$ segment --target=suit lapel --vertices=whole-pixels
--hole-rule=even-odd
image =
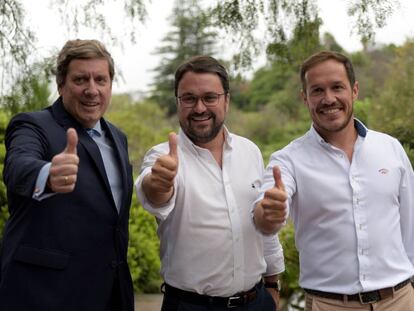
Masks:
[[[63,104],[60,97],[52,106],[52,113],[59,124],[66,130],[72,127],[77,131],[79,142],[84,148],[90,156],[91,160],[94,164],[100,176],[104,182],[106,190],[109,193],[112,200],[115,211],[116,211],[115,203],[112,197],[112,193],[105,169],[101,154],[97,145],[91,137],[90,137],[82,126],[64,109]]]
[[[125,210],[124,205],[125,207],[125,201],[127,197],[128,189],[127,171],[126,164],[129,163],[128,155],[124,145],[120,139],[120,137],[104,119],[101,120],[101,125],[104,129],[113,143],[113,147],[116,157],[118,161],[118,166],[120,170],[121,177],[122,183],[122,203],[120,207],[120,214]]]

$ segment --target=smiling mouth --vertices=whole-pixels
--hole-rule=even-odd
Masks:
[[[95,102],[82,102],[82,105],[89,107],[92,107],[99,106],[99,103]]]
[[[338,107],[332,107],[328,108],[324,108],[318,109],[318,111],[319,113],[327,115],[334,114],[342,110],[342,108]]]
[[[212,115],[199,115],[201,116],[192,115],[190,118],[191,121],[199,122],[206,121],[210,120],[212,117]]]

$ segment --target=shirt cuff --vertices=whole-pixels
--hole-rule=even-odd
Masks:
[[[45,199],[54,195],[56,194],[54,193],[44,193],[49,175],[49,171],[51,166],[50,162],[43,166],[39,172],[36,182],[32,198],[38,201],[41,201]]]
[[[160,205],[155,206],[147,199],[145,194],[142,188],[142,183],[145,176],[150,173],[151,169],[150,167],[142,171],[142,172],[137,179],[135,183],[135,187],[137,196],[143,207],[146,210],[153,215],[158,219],[162,221],[166,219],[171,211],[173,210],[177,192],[176,189],[177,184],[174,180],[174,194],[167,203]]]

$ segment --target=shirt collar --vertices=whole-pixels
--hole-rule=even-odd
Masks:
[[[365,138],[367,134],[368,130],[364,124],[359,120],[355,118],[354,119],[354,126],[357,132],[359,137]],[[310,130],[310,135],[316,139],[317,139],[318,142],[322,144],[327,144],[327,143],[319,134],[315,129],[312,122],[312,124]]]

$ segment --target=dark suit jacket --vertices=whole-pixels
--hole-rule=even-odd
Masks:
[[[126,136],[110,123],[102,119],[101,124],[112,141],[119,163],[123,188],[122,206],[118,215],[98,147],[78,122],[67,113],[60,98],[53,105],[41,111],[19,114],[12,119],[6,131],[6,156],[4,170],[4,180],[7,187],[10,218],[5,228],[0,257],[0,310],[27,311],[61,311],[65,310],[82,311],[104,311],[110,297],[113,284],[119,284],[122,294],[123,307],[120,311],[133,311],[133,294],[132,283],[127,263],[128,221],[133,186],[132,175],[132,168],[129,163]],[[64,194],[56,194],[39,202],[32,199],[35,183],[41,167],[51,160],[53,156],[63,151],[66,145],[66,130],[71,127],[77,130],[79,140],[77,151],[80,160],[76,186],[72,193]]]

